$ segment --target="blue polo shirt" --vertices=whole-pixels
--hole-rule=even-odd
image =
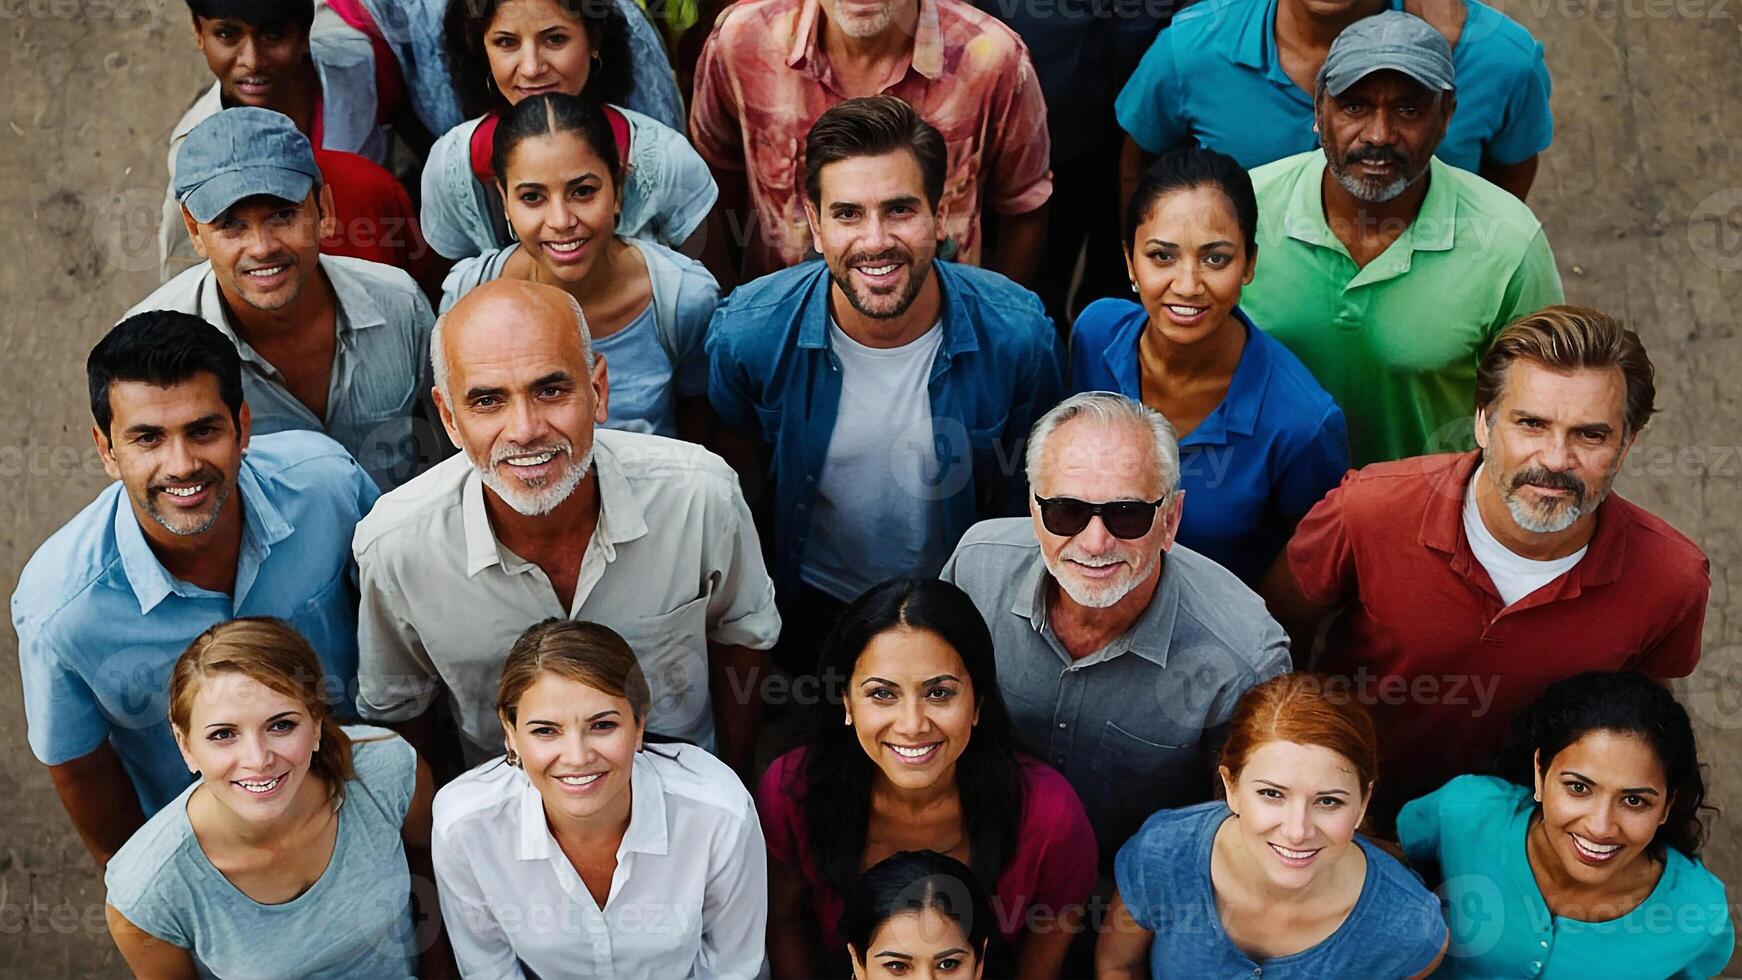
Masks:
[[[1158,37],[1117,99],[1116,112],[1121,127],[1144,149],[1157,154],[1191,143],[1228,154],[1248,169],[1317,147],[1312,97],[1288,77],[1278,56],[1274,30],[1277,0],[1206,0],[1182,11]],[[1512,164],[1548,148],[1553,136],[1549,77],[1541,46],[1523,26],[1478,0],[1465,0],[1468,17],[1453,52],[1457,107],[1435,156],[1448,164],[1478,173],[1485,164]],[[1402,0],[1392,0],[1392,9],[1402,9]]]
[[[1023,455],[1028,429],[1063,396],[1062,357],[1057,336],[1037,297],[998,273],[939,260],[931,266],[942,290],[942,342],[928,380],[937,464],[930,502],[950,546],[979,519],[1027,513],[1027,491]],[[737,287],[713,315],[706,342],[710,363],[709,398],[724,424],[740,432],[757,434],[773,447],[772,472],[776,487],[775,582],[778,590],[796,590],[819,479],[836,422],[842,387],[839,362],[829,346],[830,278],[825,262],[815,259]],[[893,485],[866,488],[866,494],[908,492]]]
[[[336,442],[315,432],[287,431],[252,438],[227,506],[242,505],[244,522],[234,595],[212,592],[172,577],[152,552],[122,484],[112,484],[42,545],[24,568],[12,599],[30,747],[41,763],[53,766],[85,756],[107,739],[115,746],[148,816],[176,797],[192,780],[173,739],[166,710],[172,665],[192,640],[213,625],[246,615],[284,618],[308,640],[321,660],[338,714],[354,717],[357,594],[350,546],[355,525],[379,495],[374,482]]]
[[[1297,521],[1340,481],[1350,464],[1345,420],[1341,409],[1286,347],[1257,328],[1238,307],[1233,314],[1246,331],[1246,344],[1222,402],[1180,444],[1180,484],[1187,492],[1177,541],[1227,567],[1250,586],[1258,581],[1287,542]],[[1094,301],[1080,315],[1072,331],[1072,385],[1075,391],[1112,390],[1139,401],[1142,397],[1138,344],[1150,317],[1140,305],[1120,298]]]

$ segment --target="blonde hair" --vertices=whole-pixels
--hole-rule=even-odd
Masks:
[[[179,657],[173,669],[170,686],[169,713],[171,724],[187,738],[193,703],[205,678],[221,674],[241,675],[302,704],[321,733],[319,746],[311,760],[309,768],[326,782],[331,800],[343,801],[346,783],[354,777],[352,742],[333,715],[332,707],[324,693],[325,679],[323,669],[311,646],[295,629],[281,620],[264,617],[247,617],[215,625],[196,638]]]
[[[517,723],[517,706],[524,693],[544,674],[551,673],[585,685],[612,697],[627,699],[635,720],[644,721],[651,706],[651,692],[639,663],[626,641],[612,629],[597,623],[551,618],[529,627],[514,643],[506,658],[498,690],[497,711],[510,727]]]
[[[1618,368],[1625,379],[1624,438],[1640,432],[1655,411],[1654,367],[1637,334],[1618,319],[1594,309],[1558,304],[1516,320],[1499,333],[1479,362],[1475,383],[1475,406],[1480,409],[1492,408],[1501,395],[1512,362],[1524,357],[1556,372]]]

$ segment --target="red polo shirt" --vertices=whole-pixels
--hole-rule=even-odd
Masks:
[[[1393,807],[1483,765],[1508,738],[1513,717],[1556,680],[1589,670],[1636,670],[1657,678],[1684,677],[1697,666],[1709,581],[1709,561],[1694,543],[1665,522],[1612,493],[1597,510],[1596,529],[1584,557],[1563,575],[1507,608],[1465,538],[1461,515],[1465,490],[1479,461],[1478,453],[1427,456],[1375,464],[1351,473],[1303,519],[1286,552],[1301,593],[1314,604],[1347,607],[1331,628],[1322,670],[1338,678],[1371,710],[1380,738],[1382,791]]]

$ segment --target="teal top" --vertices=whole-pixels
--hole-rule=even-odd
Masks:
[[[1557,980],[1647,977],[1708,978],[1720,973],[1733,953],[1735,938],[1723,883],[1695,859],[1668,848],[1660,881],[1645,901],[1625,915],[1602,923],[1551,916],[1526,858],[1525,838],[1535,807],[1529,789],[1491,776],[1462,776],[1404,807],[1396,823],[1400,841],[1412,864],[1438,864],[1445,882],[1439,890],[1451,929],[1450,948],[1435,977],[1530,978]]]
[[[152,817],[111,860],[105,876],[109,903],[142,931],[189,951],[201,976],[241,980],[295,975],[300,978],[399,980],[414,975],[415,953],[410,904],[410,874],[400,834],[416,785],[416,755],[408,743],[382,728],[345,726],[353,741],[353,777],[346,785],[333,853],[323,874],[304,893],[282,904],[260,904],[241,892],[209,861],[196,838],[185,809],[197,782]]]

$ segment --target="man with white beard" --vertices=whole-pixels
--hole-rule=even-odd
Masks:
[[[636,653],[653,695],[646,730],[693,741],[748,773],[760,709],[757,673],[779,634],[779,620],[752,519],[733,472],[718,456],[685,441],[595,427],[606,419],[609,387],[605,359],[593,352],[581,308],[560,289],[528,282],[500,280],[474,290],[437,322],[431,341],[435,399],[446,432],[462,452],[382,498],[357,530],[354,546],[361,578],[359,711],[371,720],[395,723],[427,755],[438,747],[431,707],[445,689],[467,767],[502,753],[504,733],[495,702],[501,668],[510,645],[528,626],[552,617],[597,621],[619,632]]]
[[[1240,299],[1242,310],[1294,353],[1346,413],[1353,461],[1357,466],[1465,446],[1477,360],[1498,332],[1516,318],[1564,300],[1562,285],[1541,223],[1520,199],[1471,172],[1436,159],[1457,105],[1451,48],[1434,26],[1395,9],[1357,21],[1334,40],[1315,82],[1315,128],[1323,148],[1277,160],[1251,171],[1261,219],[1257,244],[1263,258]]]
[[[1028,439],[1026,465],[1032,490],[1031,517],[988,520],[968,530],[941,575],[971,595],[994,635],[999,684],[1015,726],[1030,748],[1066,775],[1082,800],[1094,826],[1104,867],[1153,811],[1209,800],[1222,729],[1245,690],[1290,668],[1288,639],[1256,594],[1222,566],[1173,542],[1185,501],[1178,484],[1178,445],[1173,428],[1160,413],[1114,392],[1088,392],[1067,399],[1038,420]]]

